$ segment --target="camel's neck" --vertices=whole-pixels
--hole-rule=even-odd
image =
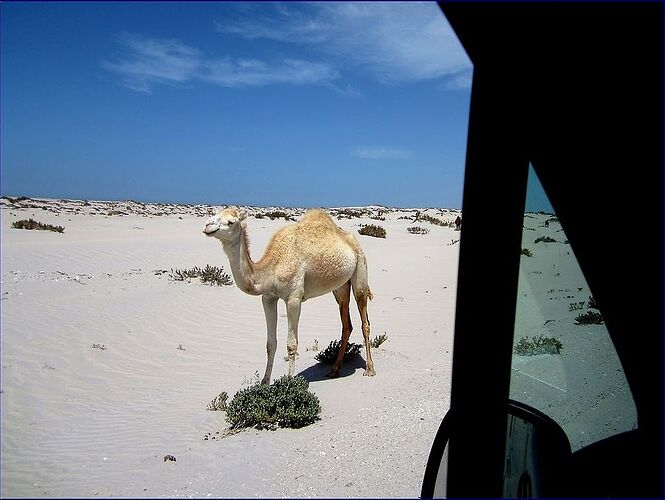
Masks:
[[[237,285],[242,291],[251,295],[260,295],[261,291],[255,271],[255,266],[250,257],[246,232],[243,226],[241,235],[236,241],[223,243],[224,250],[228,257],[234,279]]]

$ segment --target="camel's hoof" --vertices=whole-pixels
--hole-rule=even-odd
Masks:
[[[326,376],[330,378],[338,378],[339,376],[339,371],[334,370],[330,370],[327,374]]]
[[[373,369],[370,370],[368,369],[367,368],[363,374],[365,376],[375,376],[376,374],[375,370]]]

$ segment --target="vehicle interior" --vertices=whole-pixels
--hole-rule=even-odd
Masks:
[[[435,438],[423,482],[422,497],[663,497],[663,3],[552,3],[487,3],[443,2],[439,5],[474,64],[465,177],[452,374],[451,406]],[[579,286],[564,290],[543,283],[540,299],[528,280],[544,279],[543,270],[531,269],[523,252],[529,231],[554,226],[564,240],[549,244],[551,283],[563,277],[562,261],[577,269]],[[564,339],[563,356],[517,358],[514,354],[518,337],[541,334],[543,324]],[[547,316],[556,298],[569,301],[570,316],[586,302],[568,298],[585,293],[602,316],[603,327],[587,327]],[[554,211],[546,217],[524,212],[531,181],[540,183]],[[597,374],[599,390],[585,393]],[[488,209],[503,216],[488,221]],[[607,235],[618,235],[619,244],[610,242]],[[542,243],[530,246],[544,253]]]

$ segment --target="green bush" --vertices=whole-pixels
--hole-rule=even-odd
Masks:
[[[533,242],[536,243],[543,242],[547,243],[556,242],[556,240],[548,236],[544,236],[546,237],[539,237]]]
[[[338,220],[345,219],[360,218],[370,213],[368,210],[364,209],[357,210],[346,208],[337,210],[334,214]]]
[[[434,225],[443,226],[447,226],[448,224],[442,220],[431,216],[427,214],[420,214],[418,211],[413,222],[424,221],[428,222]]]
[[[372,348],[376,348],[380,347],[380,345],[386,341],[387,341],[387,334],[385,333],[375,337],[375,338],[371,340],[370,344]]]
[[[321,409],[318,397],[308,390],[309,383],[301,376],[293,377],[284,376],[274,381],[272,385],[257,384],[237,392],[226,409],[226,419],[234,429],[250,427],[255,427],[259,429],[274,429],[280,427],[299,428],[310,424],[318,420]]]
[[[533,255],[531,251],[527,248],[523,248],[521,251],[521,255],[527,256],[528,257],[532,257]]]
[[[381,238],[386,238],[386,230],[380,226],[374,225],[363,225],[359,231],[358,230],[359,234],[364,235]]]
[[[339,350],[341,342],[338,340],[334,340],[323,350],[318,353],[315,357],[316,360],[325,365],[332,365],[336,360]],[[343,361],[348,361],[359,354],[362,346],[359,344],[347,342],[344,355]]]
[[[210,411],[226,411],[227,407],[228,394],[226,392],[222,392],[217,396],[207,405],[206,409]]]
[[[172,269],[169,275],[170,278],[176,281],[184,281],[193,278],[200,278],[201,283],[220,286],[225,285],[233,285],[233,281],[229,275],[223,272],[223,268],[219,268],[215,266],[206,265],[205,270],[198,267],[191,269],[176,270]]]
[[[283,211],[277,210],[273,211],[269,211],[262,215],[269,217],[272,221],[278,218],[282,218],[286,221],[295,221],[295,219],[287,213]]]
[[[63,233],[65,228],[61,226],[54,226],[50,224],[45,224],[36,221],[31,218],[27,220],[21,220],[13,222],[12,225],[13,228],[31,230],[46,230],[61,233]]]
[[[560,352],[563,348],[563,344],[558,340],[552,337],[545,337],[541,336],[535,336],[530,339],[526,337],[523,338],[518,341],[514,348],[514,353],[521,356],[529,356],[541,354],[560,354]]]
[[[407,231],[412,234],[425,234],[429,233],[429,229],[417,226],[412,226],[414,227],[409,227],[408,226]]]
[[[590,310],[586,312],[581,314],[576,317],[576,324],[580,325],[597,324],[603,324],[604,322],[602,315],[598,312]]]

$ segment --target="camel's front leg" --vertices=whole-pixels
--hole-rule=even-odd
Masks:
[[[267,364],[265,374],[261,383],[264,384],[269,384],[274,361],[275,354],[277,346],[277,337],[276,333],[277,325],[277,298],[268,298],[262,295],[262,301],[266,320],[267,330],[267,341],[266,345],[267,353]]]
[[[298,340],[298,326],[301,307],[301,298],[290,297],[287,303],[288,330],[287,345],[287,349],[289,361],[288,376],[292,378],[295,368],[295,358],[297,354]]]

